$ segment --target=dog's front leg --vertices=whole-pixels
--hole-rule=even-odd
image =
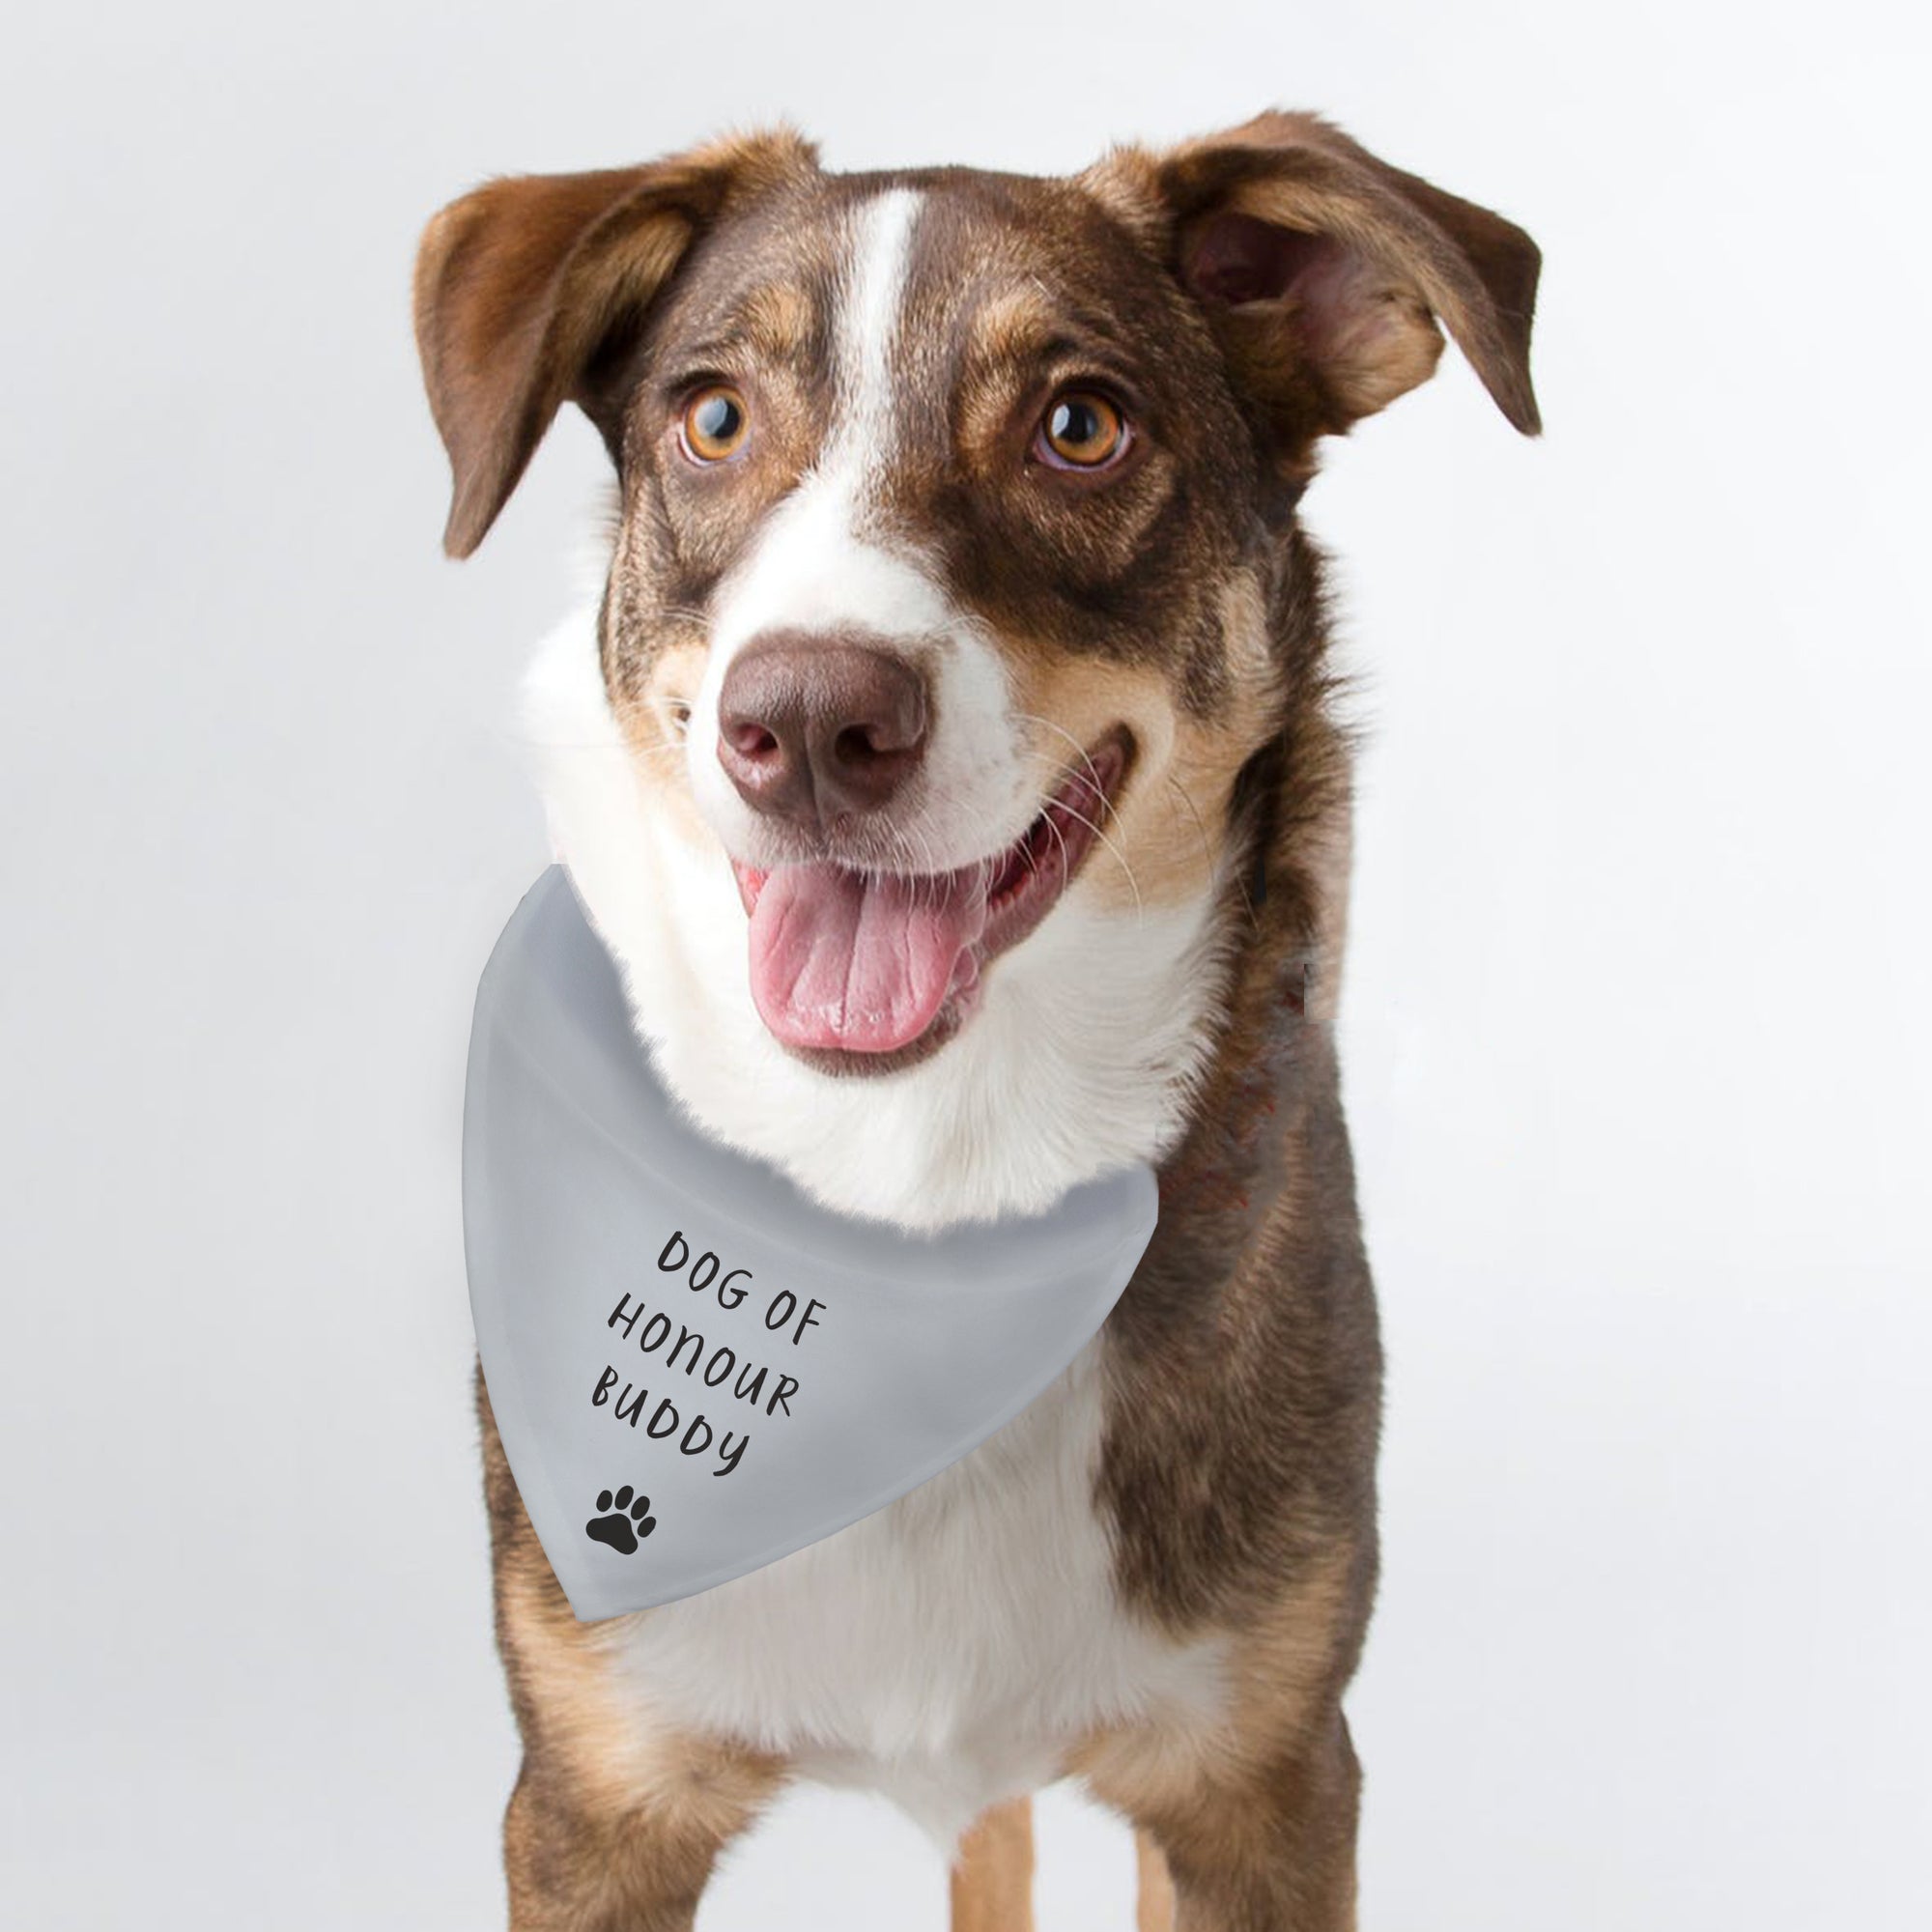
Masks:
[[[1141,1932],[1167,1932],[1170,1894],[1173,1932],[1352,1932],[1355,1925],[1355,1845],[1359,1774],[1341,1711],[1333,1709],[1320,1724],[1265,1757],[1232,1759],[1215,1768],[1197,1764],[1187,1783],[1136,1778],[1131,1785],[1094,1776],[1095,1791],[1128,1812],[1141,1833]]]
[[[690,1932],[698,1900],[722,1848],[750,1823],[783,1779],[781,1763],[726,1740],[693,1733],[655,1719],[647,1692],[621,1666],[626,1620],[582,1625],[571,1613],[517,1492],[479,1372],[477,1392],[495,1570],[497,1637],[526,1755],[503,1825],[511,1932]]]
[[[511,1932],[692,1932],[698,1901],[722,1847],[752,1816],[751,1805],[718,1805],[715,1793],[694,1793],[701,1802],[667,1804],[649,1799],[626,1808],[598,1808],[541,1761],[526,1758],[503,1823]]]

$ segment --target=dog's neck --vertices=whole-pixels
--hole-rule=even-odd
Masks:
[[[610,707],[599,667],[594,613],[583,612],[558,628],[540,652],[526,690],[554,845],[623,973],[638,1025],[668,1088],[707,1133],[775,1165],[830,1208],[919,1229],[1040,1210],[1077,1183],[1134,1160],[1157,1162],[1181,1136],[1220,1021],[1228,966],[1218,912],[1229,882],[1210,877],[1193,903],[1108,917],[1070,899],[1000,970],[973,1024],[930,1061],[881,1078],[833,1078],[803,1065],[776,1044],[755,1012],[746,980],[744,914],[722,852],[705,849],[703,833],[646,802]]]

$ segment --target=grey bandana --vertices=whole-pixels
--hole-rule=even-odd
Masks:
[[[593,1620],[693,1595],[825,1537],[930,1478],[1013,1418],[1058,1378],[1105,1320],[1139,1262],[1157,1219],[1154,1176],[1140,1166],[1074,1189],[1048,1215],[922,1237],[841,1217],[815,1205],[773,1170],[695,1133],[658,1084],[633,1028],[617,974],[559,867],[530,890],[499,940],[479,986],[469,1056],[464,1139],[464,1231],[474,1325],[495,1418],[526,1511],[576,1616]]]

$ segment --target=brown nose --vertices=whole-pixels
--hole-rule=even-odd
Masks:
[[[740,795],[754,810],[813,828],[882,808],[918,768],[926,738],[926,686],[918,668],[896,654],[834,636],[774,632],[752,641],[730,665],[721,689],[718,756]]]

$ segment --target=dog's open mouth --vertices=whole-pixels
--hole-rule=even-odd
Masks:
[[[1031,933],[1060,899],[1097,841],[1130,761],[1130,741],[1119,730],[1102,739],[1049,799],[1023,836],[1000,851],[950,873],[923,874],[860,870],[830,863],[791,865],[765,871],[734,860],[734,871],[749,919],[751,986],[757,1011],[779,1042],[816,1061],[865,1055],[876,1071],[912,1060],[948,1039],[978,1004],[983,967]]]

